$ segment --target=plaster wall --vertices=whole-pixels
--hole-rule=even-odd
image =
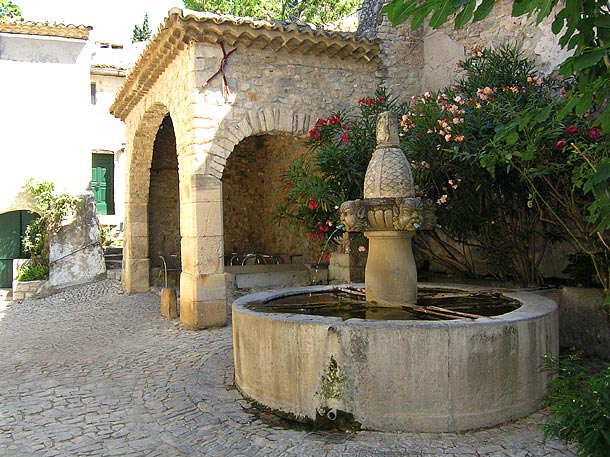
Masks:
[[[558,45],[558,40],[551,30],[551,24],[554,18],[554,13],[537,25],[535,19],[524,16],[516,18],[511,16],[512,1],[502,0],[497,2],[489,16],[481,21],[458,30],[454,30],[453,23],[449,22],[437,30],[432,30],[428,27],[422,30],[423,50],[423,63],[421,84],[423,91],[440,89],[450,84],[455,80],[457,63],[465,58],[466,54],[476,47],[482,48],[487,47],[497,48],[505,44],[514,45],[523,51],[525,57],[532,59],[541,73],[547,75],[551,73],[570,55]]]
[[[124,76],[113,76],[97,74],[91,71],[90,83],[95,84],[96,96],[96,103],[91,106],[91,140],[92,152],[110,154],[114,155],[114,191],[115,215],[99,215],[100,222],[104,224],[119,225],[124,219],[124,203],[126,168],[124,151],[125,139],[125,124],[109,113],[109,109],[118,91],[124,82]]]
[[[392,27],[385,14],[377,28],[376,37],[382,41],[380,45],[382,65],[378,74],[382,79],[382,83],[392,96],[397,98],[401,103],[409,100],[411,96],[416,95],[422,92],[422,73],[425,59],[423,33],[422,28],[411,31],[409,24],[403,24],[397,27]]]
[[[0,96],[3,108],[0,112],[0,124],[2,128],[2,179],[0,183],[0,213],[21,206],[23,200],[22,187],[30,177],[38,181],[53,181],[58,191],[76,195],[84,193],[89,185],[91,170],[89,61],[87,41],[82,40],[1,33],[0,38],[0,73],[2,77]]]

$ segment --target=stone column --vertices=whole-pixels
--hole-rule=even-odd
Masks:
[[[125,202],[125,224],[124,237],[122,283],[127,293],[133,293],[148,292],[150,289],[149,279],[150,263],[148,256],[148,216],[147,203]]]
[[[415,232],[401,231],[368,231],[364,234],[369,240],[369,250],[365,273],[366,300],[372,306],[397,307],[407,304],[415,304],[417,300],[417,271],[412,249],[412,238]]]
[[[219,179],[206,175],[196,174],[191,177],[189,184],[181,184],[181,240],[182,271],[180,279],[180,319],[185,326],[192,329],[199,329],[224,326],[227,322],[227,297],[226,280],[224,272],[223,249],[222,183]]]

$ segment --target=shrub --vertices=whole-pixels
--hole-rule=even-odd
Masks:
[[[29,180],[23,188],[34,198],[37,208],[36,210],[40,217],[34,220],[26,229],[23,239],[24,246],[28,251],[32,259],[40,259],[41,263],[48,263],[49,237],[58,231],[65,218],[74,211],[76,206],[79,201],[79,197],[73,197],[66,194],[56,194],[53,183],[47,182],[38,183],[33,180]]]
[[[18,281],[30,281],[43,280],[48,279],[49,271],[49,266],[44,264],[28,263],[22,267],[19,271],[17,278]]]
[[[381,87],[373,97],[365,97],[358,101],[360,116],[354,117],[345,112],[335,113],[324,119],[319,119],[309,133],[311,149],[287,169],[281,169],[281,181],[286,193],[285,204],[277,206],[273,212],[274,219],[280,223],[302,232],[314,240],[319,240],[323,245],[327,240],[338,241],[343,230],[337,228],[339,221],[338,207],[345,201],[362,197],[364,177],[369,160],[376,145],[376,117],[378,113],[390,109],[396,109],[396,105],[389,99],[385,90]]]
[[[548,392],[545,398],[552,410],[552,414],[546,423],[542,425],[546,438],[551,435],[568,442],[577,442],[578,455],[596,457],[606,457],[610,455],[610,365],[600,374],[596,376],[589,376],[583,367],[579,365],[577,356],[571,356],[566,358],[549,357],[546,362],[546,367],[555,377],[550,383]]]
[[[514,115],[529,106],[543,105],[552,100],[553,82],[539,78],[533,71],[533,64],[512,47],[504,47],[497,50],[475,49],[470,57],[460,64],[463,73],[456,85],[434,93],[426,92],[422,97],[413,97],[403,117],[403,148],[411,161],[415,180],[422,195],[437,203],[436,213],[441,229],[433,233],[423,233],[416,240],[416,246],[432,258],[440,247],[445,258],[435,258],[462,274],[471,275],[475,273],[473,250],[485,260],[491,274],[500,279],[509,277],[523,284],[536,284],[544,281],[538,267],[548,241],[556,240],[556,234],[547,232],[539,220],[537,212],[528,205],[529,190],[516,171],[506,168],[488,169],[480,161],[483,150],[494,138],[497,130],[513,119]],[[471,248],[461,251],[454,246],[467,246]]]

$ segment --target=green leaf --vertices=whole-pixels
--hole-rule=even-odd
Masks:
[[[565,14],[565,10],[561,10],[556,16],[555,19],[552,24],[552,31],[554,35],[558,35],[560,33],[564,26],[566,16]]]
[[[476,6],[476,1],[471,1],[465,5],[461,11],[457,15],[455,19],[454,25],[455,29],[459,29],[469,22],[472,18],[474,10]]]
[[[610,15],[606,14],[600,16],[596,16],[594,19],[594,25],[598,27],[606,28],[610,28]]]
[[[573,62],[573,71],[579,71],[583,69],[588,68],[598,63],[604,57],[605,53],[605,49],[593,49],[584,52],[581,54],[574,57]]]
[[[542,122],[546,121],[553,110],[555,106],[549,105],[548,105],[540,111],[533,119],[537,122]]]
[[[568,102],[559,113],[557,117],[560,120],[564,118],[572,111],[578,102],[579,100],[577,97],[572,95],[570,98]]]
[[[508,145],[512,145],[516,143],[518,141],[519,137],[518,133],[517,132],[513,130],[514,131],[511,131],[506,135],[505,140]]]
[[[515,0],[513,4],[512,15],[513,17],[517,17],[521,16],[530,12],[532,8],[532,4],[531,0]]]
[[[441,8],[437,9],[433,16],[430,18],[429,24],[433,29],[437,29],[441,27],[447,20],[447,19],[451,14],[455,13],[456,9],[453,5],[452,0],[445,0]]]
[[[575,107],[576,114],[580,116],[585,114],[591,107],[593,103],[592,96],[592,92],[584,92],[582,96],[578,101]]]
[[[417,6],[416,0],[393,0],[384,6],[381,10],[382,13],[386,13],[389,19],[393,26],[396,26],[403,23],[407,21]]]
[[[543,19],[547,17],[551,12],[557,0],[542,0],[538,7],[539,11],[536,19],[536,23],[539,24],[541,23]]]
[[[473,22],[477,22],[487,17],[492,10],[494,5],[494,0],[483,0],[474,13]]]
[[[606,109],[601,115],[598,121],[602,128],[602,132],[606,134],[606,133],[610,133],[610,110]]]
[[[411,26],[411,30],[415,29],[421,25],[426,17],[429,15],[432,10],[434,5],[424,3],[416,8],[415,9],[412,15]]]

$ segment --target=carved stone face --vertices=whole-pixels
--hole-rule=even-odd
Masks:
[[[349,232],[357,232],[364,231],[367,225],[366,212],[365,206],[361,204],[360,200],[356,200],[354,201],[348,201],[343,203],[339,208],[341,223],[345,226],[345,230]]]

